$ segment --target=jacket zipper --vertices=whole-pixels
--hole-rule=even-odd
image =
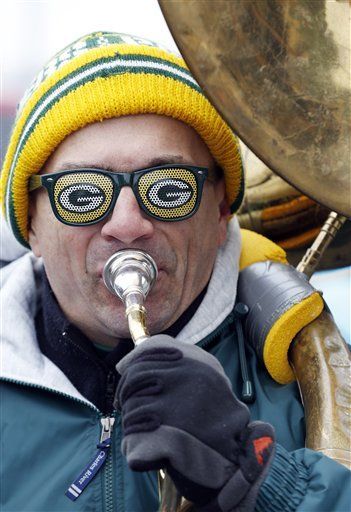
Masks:
[[[112,452],[113,448],[108,451],[104,472],[105,499],[106,508],[106,512],[113,512],[115,508],[114,507],[114,489],[113,466],[113,457]],[[111,429],[115,421],[115,417],[108,417],[106,418],[102,418],[101,421],[104,419],[110,422],[109,427]],[[110,424],[112,420],[112,425]],[[111,436],[111,430],[110,433]]]
[[[114,490],[113,467],[113,457],[112,453],[113,447],[111,446],[107,454],[107,456],[104,471],[105,502],[106,506],[106,512],[113,512],[115,508],[114,507]],[[100,419],[103,427],[101,437],[102,440],[111,439],[112,431],[115,421],[115,416],[108,416]]]
[[[75,501],[91,482],[104,465],[109,457],[111,460],[110,451],[112,440],[112,431],[115,420],[115,418],[111,416],[101,418],[101,423],[102,427],[100,441],[97,447],[97,451],[94,457],[84,468],[71,484],[65,494],[71,501]]]
[[[107,440],[111,439],[113,428],[115,421],[115,415],[106,416],[102,416],[101,412],[94,405],[65,393],[43,386],[38,385],[4,377],[1,377],[0,380],[11,383],[32,388],[43,390],[71,400],[78,403],[86,406],[94,411],[99,415],[102,428],[101,429],[100,441],[97,447],[102,446],[98,453],[107,449],[106,453],[107,457],[103,457],[101,453],[96,465],[102,462],[94,474],[95,475],[104,464],[106,469],[105,474],[106,506],[106,512],[113,512],[114,508],[113,487],[113,460],[111,450],[110,451],[111,443]],[[73,488],[74,491],[77,496],[69,492],[69,488],[66,492],[66,496],[73,501],[75,501],[82,491],[79,493]],[[98,454],[79,476],[83,478],[87,471],[91,471],[90,466],[95,462],[98,457]],[[93,470],[96,469],[95,464]],[[85,488],[89,482],[83,487]],[[75,479],[74,484],[77,479]]]
[[[113,464],[113,459],[112,448],[108,452],[104,470],[104,484],[105,496],[106,512],[113,512],[115,508],[114,505],[114,491]],[[115,388],[116,376],[115,372],[111,370],[107,373],[106,384],[105,407],[105,411],[113,411],[113,402],[115,394]],[[102,420],[100,421],[107,420],[106,424],[107,428],[112,428],[115,418],[112,416],[100,419]],[[111,426],[111,420],[114,420]]]

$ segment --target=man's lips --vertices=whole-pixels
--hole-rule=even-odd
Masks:
[[[150,256],[156,264],[160,278],[164,274],[172,275],[176,272],[177,266],[177,259],[176,252],[166,244],[163,245],[159,242],[155,241],[144,247],[121,247],[114,244],[112,245],[99,247],[94,255],[93,251],[87,261],[87,267],[88,273],[97,279],[102,279],[104,268],[108,260],[116,253],[125,249],[130,250],[142,251]]]
[[[157,297],[159,292],[165,287],[165,283],[168,282],[163,280],[167,274],[163,269],[159,269],[156,281],[152,287],[149,291],[148,298]],[[110,298],[115,304],[115,301],[121,305],[122,303],[118,297],[107,288],[105,284],[102,275],[102,271],[98,277],[98,281],[95,282],[95,286],[97,286],[101,289],[104,290],[103,295]]]
[[[164,268],[160,267],[158,267],[158,272],[157,281],[164,275],[166,274],[166,270]],[[101,267],[99,267],[96,273],[97,277],[102,280],[103,280],[103,273],[104,265]]]

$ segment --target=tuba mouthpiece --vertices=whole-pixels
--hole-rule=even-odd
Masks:
[[[144,302],[149,292],[153,286],[157,278],[157,267],[155,262],[151,256],[142,251],[125,249],[117,252],[110,257],[104,266],[103,275],[103,279],[106,286],[110,292],[118,296],[125,305],[129,328],[132,338],[136,345],[148,338],[149,334],[145,324],[146,311],[144,306]]]

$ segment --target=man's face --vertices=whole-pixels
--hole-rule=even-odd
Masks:
[[[160,221],[147,216],[139,207],[131,188],[126,186],[121,189],[113,211],[110,216],[94,225],[78,227],[65,225],[57,220],[51,209],[47,193],[43,188],[31,199],[29,240],[35,255],[42,256],[50,284],[60,305],[68,319],[79,328],[93,341],[114,346],[120,337],[129,337],[123,303],[107,290],[102,280],[102,273],[105,262],[116,251],[127,248],[140,249],[149,253],[157,263],[159,274],[157,281],[146,301],[148,327],[152,335],[161,332],[174,323],[203,289],[209,280],[218,248],[225,240],[228,211],[224,197],[224,183],[220,181],[214,184],[206,180],[199,209],[190,219],[174,222]],[[50,173],[82,167],[99,168],[117,172],[129,172],[166,163],[180,163],[213,168],[214,162],[205,144],[193,129],[181,122],[164,116],[150,115],[140,115],[108,120],[90,125],[68,136],[60,145],[47,162],[43,172]]]

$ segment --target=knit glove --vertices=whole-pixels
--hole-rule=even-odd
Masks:
[[[258,490],[267,472],[274,450],[274,430],[269,424],[258,422],[249,423],[249,409],[236,398],[221,365],[214,357],[198,347],[177,342],[169,336],[157,335],[141,344],[119,362],[117,369],[122,376],[116,392],[115,407],[122,411],[123,429],[122,451],[131,469],[137,471],[146,471],[163,468],[167,470],[181,495],[190,501],[202,512],[223,512],[242,511],[249,512],[254,510]]]

